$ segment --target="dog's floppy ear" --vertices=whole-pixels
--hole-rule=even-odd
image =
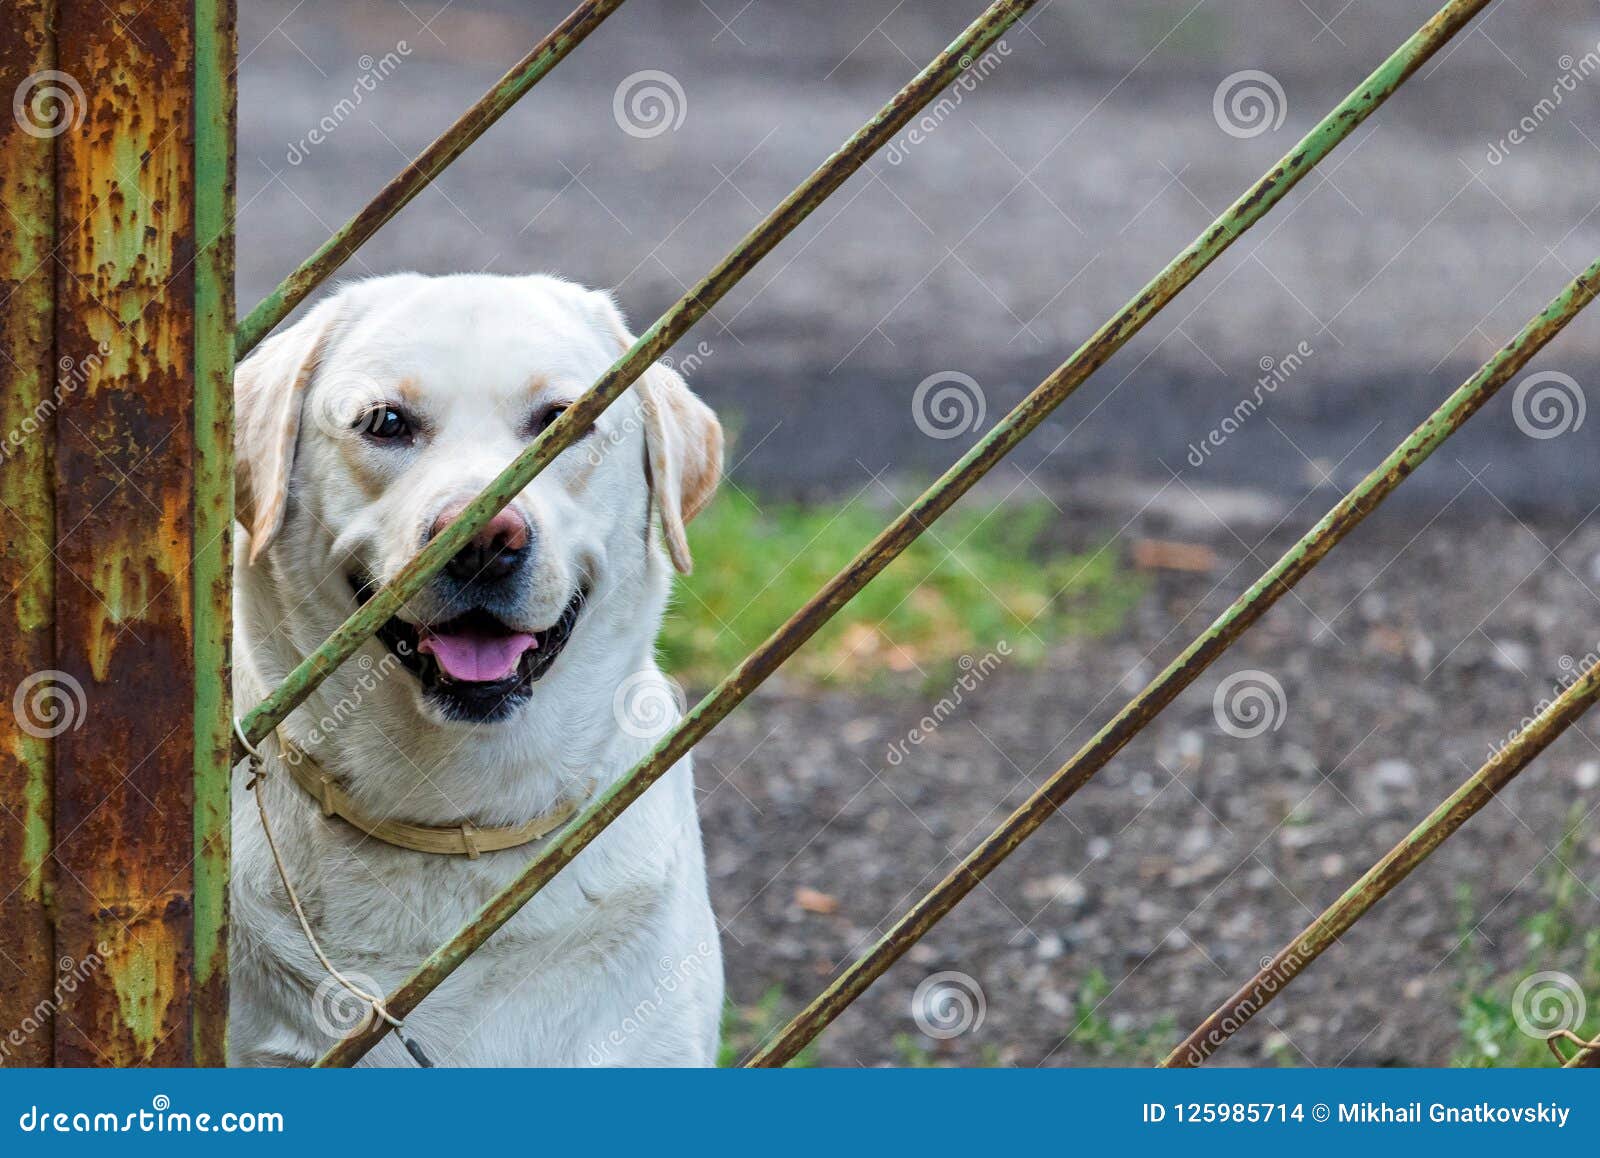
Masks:
[[[324,350],[327,335],[341,310],[337,298],[320,304],[292,327],[266,339],[235,371],[235,485],[236,517],[249,534],[249,562],[254,563],[280,529],[285,515],[288,487],[305,394]]]
[[[660,515],[663,534],[672,563],[680,573],[689,574],[692,564],[684,527],[708,504],[719,482],[723,463],[724,435],[715,413],[690,390],[680,374],[658,362],[645,370],[635,385],[646,435],[647,473]],[[635,341],[609,294],[596,291],[587,295],[602,324],[624,352]]]

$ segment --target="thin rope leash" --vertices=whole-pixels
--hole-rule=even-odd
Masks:
[[[347,991],[369,1006],[368,1018],[380,1018],[391,1026],[407,1050],[421,1067],[434,1069],[434,1065],[414,1038],[403,1032],[403,1021],[394,1017],[388,1010],[381,996],[371,994],[350,980],[335,967],[322,948],[310,924],[275,840],[263,794],[258,787],[267,777],[264,755],[245,737],[239,717],[234,717],[234,731],[247,753],[252,776],[246,786],[254,795],[265,836],[279,875],[308,944],[328,975]]]

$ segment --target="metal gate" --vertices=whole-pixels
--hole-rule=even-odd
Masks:
[[[13,448],[8,442],[0,490],[7,516],[25,529],[0,553],[0,577],[11,590],[0,671],[44,710],[0,753],[0,800],[18,822],[0,830],[0,849],[21,882],[0,904],[0,922],[18,931],[14,977],[0,982],[0,1012],[14,1022],[47,1011],[54,1026],[18,1055],[35,1064],[220,1064],[224,1058],[229,772],[746,274],[1034,6],[1035,0],[997,0],[731,250],[441,533],[236,725],[226,691],[231,533],[231,366],[615,10],[623,0],[583,3],[232,330],[232,170],[235,51],[232,0],[18,0],[25,36],[0,64],[5,85],[54,84],[72,132],[17,115],[0,150],[1,262],[9,300],[0,421],[46,432]],[[1451,0],[682,718],[643,760],[536,853],[513,883],[416,968],[384,1004],[400,1020],[1292,188],[1491,1]],[[873,945],[745,1065],[781,1066],[793,1057],[1114,756],[1534,357],[1600,290],[1600,260],[1590,264]],[[1199,1065],[1492,798],[1600,697],[1600,665],[1589,670],[1262,968],[1167,1058],[1167,1065]],[[393,1025],[376,1017],[325,1054],[321,1065],[356,1063]],[[95,714],[116,724],[89,737],[77,728],[92,689]],[[1600,1064],[1595,1043],[1575,1042],[1567,1064]],[[56,968],[87,974],[65,995]]]

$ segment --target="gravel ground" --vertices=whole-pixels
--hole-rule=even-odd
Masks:
[[[1590,655],[1600,643],[1600,524],[1530,524],[1461,509],[1418,528],[1379,518],[1342,546],[823,1036],[819,1062],[840,1065],[896,1061],[895,1035],[906,1033],[940,1060],[1035,1065],[1104,1064],[1071,1041],[1075,993],[1094,969],[1114,985],[1098,1014],[1131,1034],[1170,1018],[1185,1029],[1196,1023],[1486,758],[1488,750],[1567,674],[1563,658]],[[716,910],[724,923],[731,994],[746,1003],[779,984],[793,1008],[816,992],[1030,792],[1286,546],[1320,503],[1307,504],[1273,534],[1211,495],[1219,519],[1206,528],[1157,504],[1127,525],[1117,549],[1146,534],[1211,546],[1219,562],[1209,574],[1160,572],[1135,615],[1109,640],[1062,643],[1038,670],[995,670],[926,741],[895,766],[887,755],[941,695],[767,690],[708,739],[697,754]],[[1600,807],[1600,721],[1570,732],[1247,1029],[1219,1061],[1332,1065],[1444,1064],[1458,1041],[1454,989],[1465,962],[1455,890],[1467,882],[1475,895],[1478,951],[1501,972],[1521,967],[1521,923],[1537,909],[1573,804]],[[982,1028],[939,1043],[919,1035],[910,1011],[916,985],[942,969],[974,977],[987,1003]],[[1279,726],[1254,738],[1234,738],[1219,728],[1212,702],[1219,681],[1246,669],[1269,673],[1285,692]],[[1580,881],[1579,926],[1600,922],[1600,831],[1590,822],[1568,866]]]

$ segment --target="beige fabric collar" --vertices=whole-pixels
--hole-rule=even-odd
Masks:
[[[479,828],[465,822],[455,826],[432,826],[371,817],[360,809],[339,785],[315,760],[285,737],[280,728],[276,735],[285,767],[293,781],[318,802],[325,816],[336,816],[371,837],[400,848],[432,854],[463,855],[475,860],[483,852],[504,850],[526,845],[555,831],[578,811],[578,803],[572,802],[517,826]]]

